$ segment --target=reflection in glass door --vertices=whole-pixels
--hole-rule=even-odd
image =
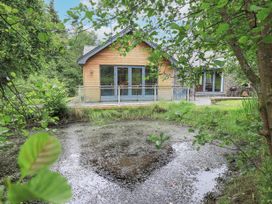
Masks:
[[[206,74],[206,78],[205,91],[208,92],[212,92],[213,90],[213,79],[214,81],[213,76],[213,72],[208,72],[207,70]]]
[[[128,74],[128,68],[122,67],[118,67],[117,70],[117,77],[118,75],[117,79],[118,79],[117,85],[120,86],[120,94],[121,96],[125,96],[128,95],[128,87],[129,83]]]
[[[214,91],[218,92],[222,91],[222,83],[221,85],[222,81],[222,73],[217,71],[216,71],[214,75],[215,77],[214,81],[215,79],[215,84]]]
[[[142,90],[143,86],[142,88],[143,83],[142,85],[143,79],[143,73],[142,68],[132,68],[131,71],[132,78],[131,82],[132,88],[131,86],[132,90],[132,95],[142,95]]]
[[[154,85],[157,84],[157,74],[154,78],[152,73],[143,66],[109,65],[101,65],[100,77],[101,93],[101,101],[127,100],[150,100],[154,99],[154,94],[158,93],[154,89]]]

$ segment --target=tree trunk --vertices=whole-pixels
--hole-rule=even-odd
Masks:
[[[272,43],[268,44],[263,42],[259,42],[257,50],[258,67],[260,76],[260,85],[259,96],[260,112],[263,123],[263,129],[260,133],[265,136],[267,143],[269,147],[270,154],[272,157]]]
[[[238,40],[234,38],[229,39],[229,44],[238,60],[242,70],[252,84],[258,95],[259,104],[260,108],[260,114],[263,124],[263,129],[260,133],[265,136],[268,146],[271,158],[272,156],[272,43],[267,43],[263,42],[264,37],[271,35],[271,22],[272,14],[267,17],[266,22],[260,34],[260,42],[257,42],[257,60],[259,72],[259,77],[255,74],[251,66],[249,65],[247,60],[243,53],[243,51],[239,45]],[[221,11],[221,15],[223,19],[226,23],[229,23],[230,19],[225,9]],[[255,26],[255,22],[252,26],[252,17],[255,21],[255,15],[250,15],[252,16],[248,16],[250,25],[253,29]],[[229,35],[233,35],[235,33],[231,28],[227,31]]]

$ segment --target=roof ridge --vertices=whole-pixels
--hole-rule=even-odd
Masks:
[[[124,29],[110,38],[105,42],[100,45],[97,46],[93,49],[81,56],[77,61],[78,64],[80,65],[84,65],[90,57],[94,56],[96,54],[110,45],[114,42],[120,37],[122,37],[127,34],[134,31],[130,28],[126,28]],[[154,49],[155,49],[159,46],[155,43],[150,41],[144,40],[143,40],[146,44]],[[169,59],[170,62],[174,64],[177,64],[176,58],[175,60],[173,56],[170,56]]]

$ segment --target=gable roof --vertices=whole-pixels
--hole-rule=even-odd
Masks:
[[[120,37],[122,37],[131,32],[132,32],[132,29],[124,29],[119,33],[115,35],[108,40],[104,43],[98,46],[81,56],[77,61],[78,64],[80,65],[84,65],[87,61],[90,58],[104,49],[109,46],[116,41]],[[147,45],[154,49],[156,49],[158,45],[154,43],[149,41],[143,40]],[[171,56],[167,59],[172,63],[170,64],[177,64],[177,62],[175,58]]]

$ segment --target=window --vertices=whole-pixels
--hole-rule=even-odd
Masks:
[[[143,71],[142,73],[142,68],[132,68],[131,73],[132,71],[132,95],[142,95],[142,85],[143,79],[142,75]]]
[[[208,92],[220,92],[221,90],[222,76],[222,72],[219,70],[206,70],[199,76],[199,80],[197,84],[196,85],[196,91],[203,92],[201,91]]]
[[[214,82],[213,73],[215,72],[211,71],[206,71],[206,78],[205,91],[208,92],[212,92],[213,90],[213,80]]]
[[[154,95],[154,85],[157,85],[158,81],[158,69],[156,68],[146,67],[145,70],[145,94],[148,95]]]
[[[101,66],[100,67],[100,78],[101,92],[101,96],[113,96],[114,94],[114,66],[110,65],[103,65]]]
[[[216,92],[220,92],[221,91],[221,87],[222,73],[218,71],[215,71],[215,90]]]
[[[203,90],[203,80],[204,72],[200,72],[202,73],[198,73],[197,76],[199,79],[196,84],[196,91],[198,92],[202,92]]]

